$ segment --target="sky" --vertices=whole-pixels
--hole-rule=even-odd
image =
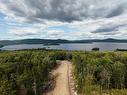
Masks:
[[[45,39],[63,39],[74,40],[93,39],[103,39],[110,38],[123,39],[127,39],[127,0],[0,0],[0,40],[5,40],[26,39],[36,38]]]

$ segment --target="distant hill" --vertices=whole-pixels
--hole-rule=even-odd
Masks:
[[[55,40],[49,39],[30,39],[16,40],[1,40],[0,42],[0,46],[8,45],[19,44],[53,44],[68,43],[85,43],[100,42],[114,42],[123,43],[127,43],[127,40],[121,40],[109,38],[107,39],[95,39],[81,40],[65,40],[59,39]]]
[[[24,39],[22,40],[2,40],[0,41],[0,45],[7,45],[20,44],[44,44],[53,43],[51,44],[56,43],[69,43],[69,41],[67,40],[63,40],[59,39],[55,40],[49,39]]]
[[[94,39],[82,40],[76,40],[73,42],[83,43],[88,42],[86,43],[99,42],[112,42],[123,43],[127,43],[127,40],[125,39],[115,39],[109,38],[107,39]]]

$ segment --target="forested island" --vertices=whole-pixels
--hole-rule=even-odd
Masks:
[[[52,50],[38,49],[35,49],[31,50],[10,51],[0,51],[0,95],[20,95],[21,92],[24,87],[26,90],[26,95],[42,95],[46,90],[49,86],[51,78],[50,76],[50,72],[57,67],[57,60],[67,60],[71,62],[72,62],[74,79],[75,83],[75,89],[78,95],[104,95],[102,94],[109,95],[127,95],[127,52],[110,52],[90,51],[91,52],[85,51],[72,51]]]
[[[57,45],[61,45],[57,43],[46,43],[42,45],[46,46]]]

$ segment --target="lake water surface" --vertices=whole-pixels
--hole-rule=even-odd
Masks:
[[[110,50],[111,51],[117,49],[127,49],[127,43],[108,43],[106,42],[102,43],[98,42],[100,43],[73,43],[63,44],[57,45],[45,46],[42,44],[26,44],[12,45],[8,45],[1,48],[1,50],[14,50],[29,49],[33,49],[42,48],[51,49],[55,49],[70,50],[85,50],[89,51],[93,48],[98,47],[96,48],[100,48],[101,51],[105,51]]]

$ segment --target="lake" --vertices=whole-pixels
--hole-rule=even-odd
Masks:
[[[93,48],[97,47],[98,48],[102,51],[106,51],[108,50],[110,51],[118,49],[127,49],[127,43],[113,43],[103,42],[105,43],[99,42],[96,42],[92,43],[73,43],[63,44],[57,45],[45,46],[42,44],[26,44],[12,45],[8,45],[1,48],[1,50],[14,50],[29,49],[33,49],[42,48],[51,49],[55,49],[70,50],[85,50],[89,51]]]

